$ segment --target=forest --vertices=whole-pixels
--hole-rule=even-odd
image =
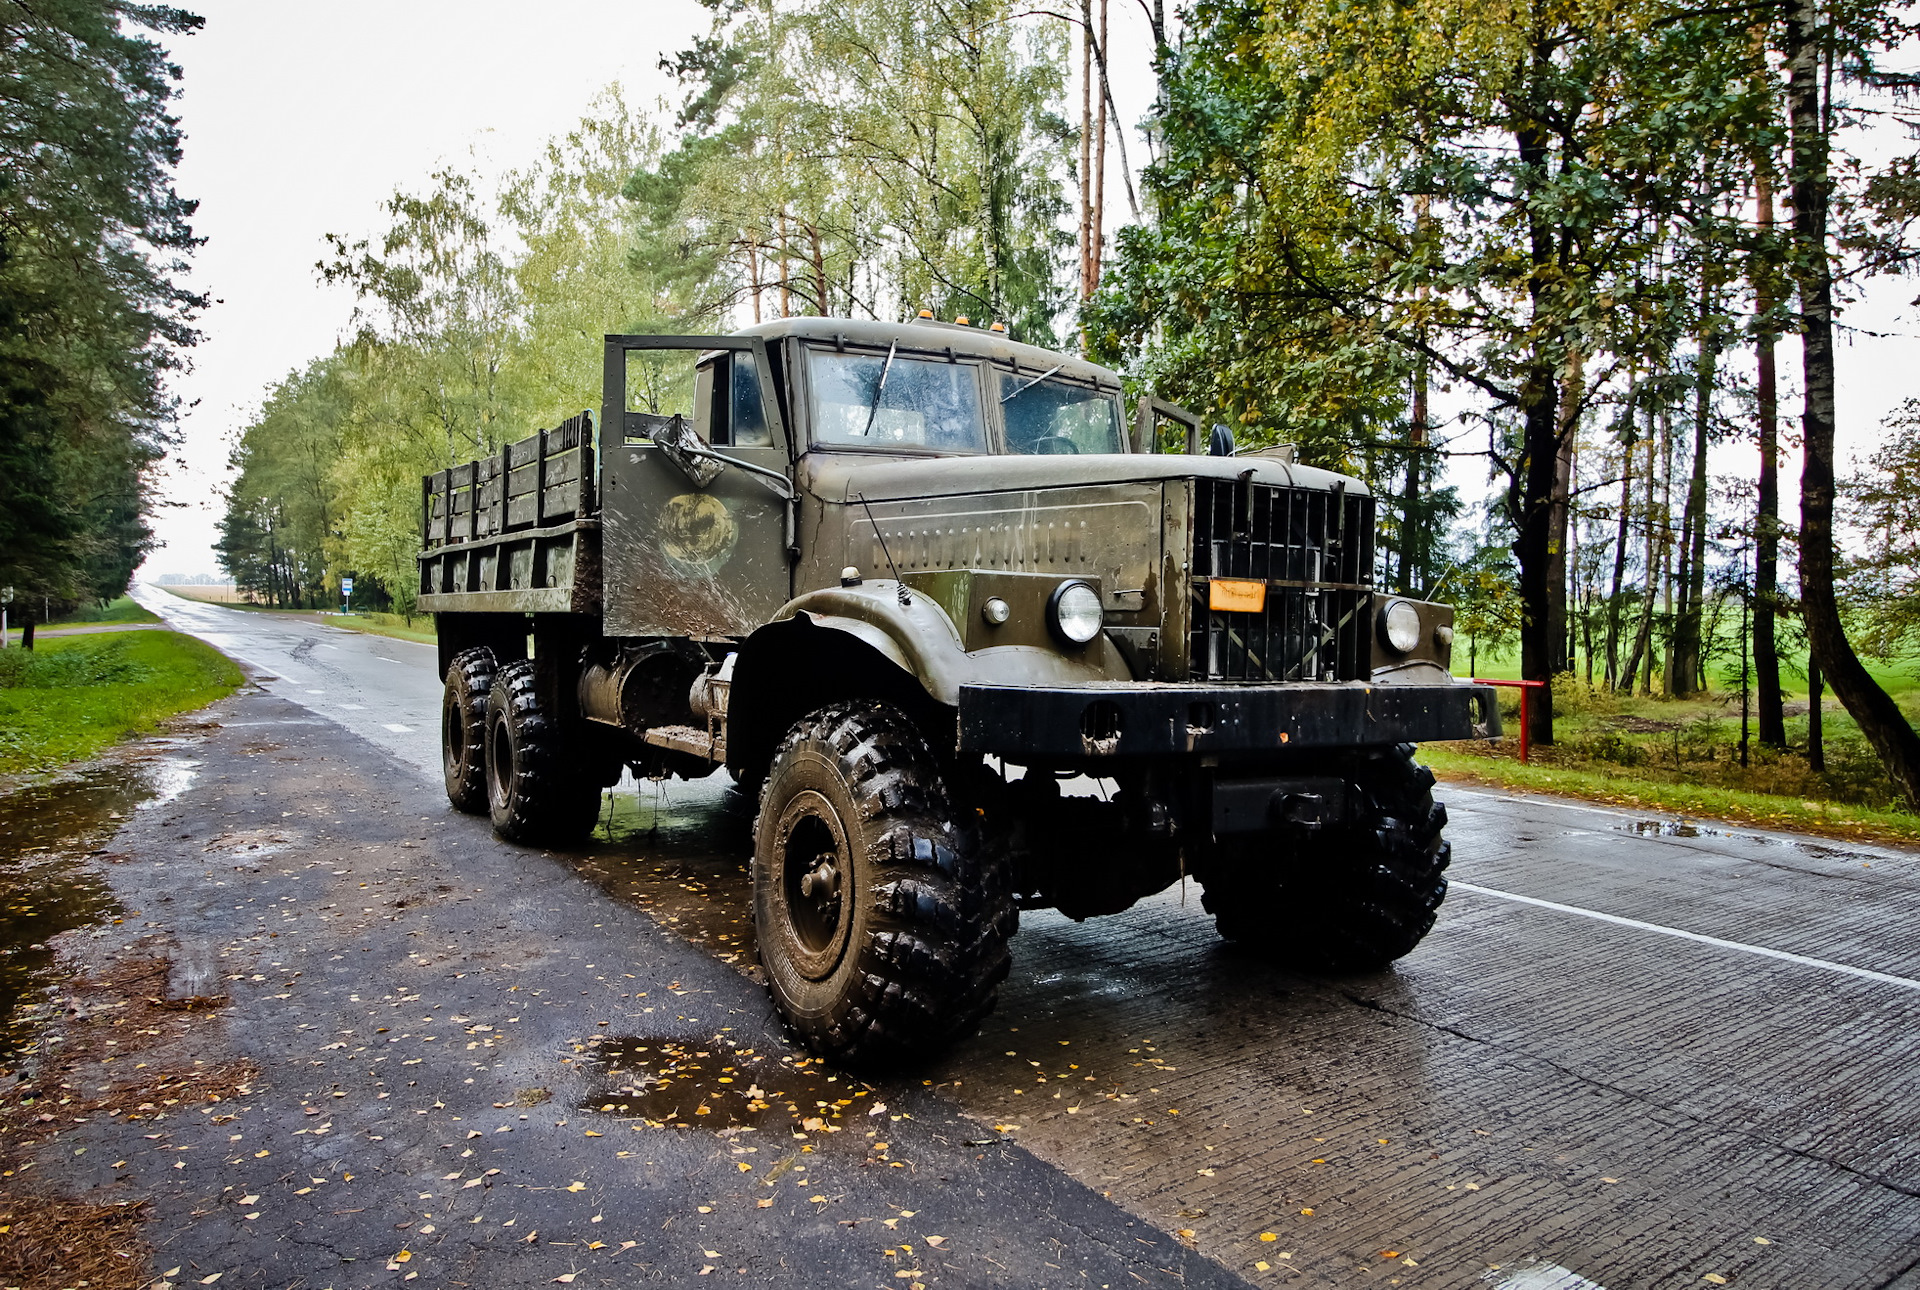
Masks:
[[[174,440],[176,404],[166,384],[197,339],[193,321],[206,302],[178,281],[197,241],[190,225],[195,206],[173,190],[171,172],[181,150],[178,124],[169,111],[181,75],[160,41],[192,34],[201,19],[166,6],[51,0],[29,6],[0,0],[0,274],[0,586],[11,587],[30,620],[122,594],[151,542],[148,518],[158,501],[154,473]]]
[[[356,576],[356,597],[410,615],[421,478],[597,404],[601,334],[724,329],[791,314],[999,319],[1021,340],[1082,352],[1230,429],[1239,444],[1295,443],[1302,460],[1361,476],[1381,500],[1378,585],[1456,604],[1461,671],[1517,649],[1520,676],[1552,684],[1530,708],[1534,742],[1553,742],[1555,709],[1609,694],[1688,700],[1736,684],[1759,750],[1787,748],[1787,691],[1813,695],[1812,758],[1822,690],[1843,703],[1891,795],[1920,807],[1920,738],[1883,678],[1920,652],[1920,397],[1881,427],[1838,424],[1835,343],[1864,284],[1914,267],[1920,181],[1906,104],[1920,82],[1897,66],[1914,28],[1895,0],[1778,0],[1729,6],[1650,0],[1360,0],[1334,7],[1293,0],[1139,0],[1151,47],[1118,63],[1106,0],[1060,0],[1053,9],[998,0],[707,0],[713,27],[647,84],[603,89],[575,128],[497,183],[448,167],[391,196],[380,228],[330,237],[315,271],[359,300],[347,339],[274,385],[236,436],[220,557],[237,581],[276,605],[333,604],[341,575]],[[1121,121],[1110,87],[1121,77],[1153,87],[1146,119]],[[1484,503],[1463,497],[1459,480],[1487,481]]]

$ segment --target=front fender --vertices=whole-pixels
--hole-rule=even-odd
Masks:
[[[844,633],[866,644],[914,678],[931,700],[948,707],[957,707],[962,685],[1010,685],[1055,686],[1132,679],[1123,657],[1104,634],[1081,649],[1007,645],[968,651],[952,618],[933,598],[910,590],[904,605],[899,594],[900,584],[891,580],[873,580],[849,587],[826,588],[807,593],[784,605],[763,633],[797,617],[806,617],[815,627]]]

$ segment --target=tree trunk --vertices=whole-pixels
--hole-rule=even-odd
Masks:
[[[1528,708],[1530,741],[1545,746],[1553,743],[1552,678],[1565,644],[1554,635],[1561,624],[1554,617],[1553,522],[1560,454],[1559,363],[1536,341],[1518,403],[1525,420],[1518,476],[1510,482],[1508,507],[1516,529],[1512,548],[1518,564],[1521,616],[1521,678],[1545,683]],[[1553,330],[1546,316],[1559,270],[1559,229],[1540,211],[1529,215],[1529,291],[1531,316],[1540,333]],[[1514,135],[1518,153],[1528,174],[1546,175],[1552,142],[1546,132],[1525,109]],[[1543,49],[1535,52],[1535,75],[1547,76],[1550,58]]]
[[[1513,549],[1519,568],[1519,585],[1522,609],[1521,638],[1521,678],[1550,683],[1555,671],[1556,657],[1551,529],[1553,503],[1558,470],[1556,397],[1558,386],[1550,370],[1536,369],[1535,379],[1529,383],[1535,396],[1524,412],[1526,451],[1522,465],[1522,497]],[[1528,710],[1530,740],[1543,746],[1553,743],[1551,684],[1533,693]]]
[[[1570,409],[1576,407],[1581,378],[1581,360],[1577,352],[1569,358],[1568,371],[1563,379],[1556,429],[1557,438],[1552,491],[1549,504],[1548,595],[1547,613],[1549,652],[1547,664],[1549,677],[1572,669],[1568,654],[1568,605],[1570,513],[1576,419]]]
[[[1673,662],[1667,678],[1668,692],[1676,697],[1688,697],[1698,691],[1702,667],[1706,537],[1708,517],[1707,462],[1712,397],[1717,357],[1717,340],[1711,333],[1711,284],[1704,282],[1700,304],[1699,353],[1696,364],[1693,455],[1683,521],[1679,583],[1680,605],[1674,625]]]
[[[1786,741],[1776,628],[1779,537],[1778,498],[1778,401],[1774,335],[1764,331],[1756,339],[1756,398],[1758,426],[1759,466],[1755,528],[1756,558],[1754,584],[1753,652],[1755,676],[1758,741],[1764,748],[1785,749]],[[1771,235],[1774,225],[1773,179],[1770,156],[1760,156],[1755,169],[1757,221],[1763,236]],[[1764,319],[1777,304],[1769,249],[1756,259],[1756,310]]]
[[[1080,196],[1079,223],[1079,296],[1084,300],[1093,294],[1094,274],[1091,261],[1092,233],[1092,154],[1094,81],[1092,19],[1091,0],[1081,0],[1081,38],[1082,48],[1081,71],[1082,88],[1079,151],[1079,182]]]
[[[830,297],[821,236],[817,225],[809,224],[808,229],[811,245],[811,260],[814,271],[816,287],[816,312],[820,317],[830,316]]]
[[[1423,359],[1417,364],[1413,379],[1408,453],[1403,487],[1396,587],[1403,594],[1415,594],[1413,581],[1419,567],[1424,538],[1420,533],[1416,513],[1419,507],[1423,472],[1422,454],[1426,445],[1429,411],[1428,371]]]
[[[1823,109],[1815,0],[1792,0],[1785,26],[1789,77],[1787,94],[1792,125],[1794,234],[1798,246],[1804,391],[1800,567],[1802,610],[1814,661],[1880,758],[1895,785],[1913,808],[1920,809],[1920,736],[1860,662],[1846,636],[1834,590],[1834,506],[1835,372],[1832,327],[1832,278],[1828,250],[1829,143]]]
[[[1627,417],[1622,453],[1622,475],[1615,549],[1608,604],[1605,675],[1609,689],[1620,690],[1621,674],[1619,660],[1621,600],[1632,503],[1631,489],[1634,473],[1635,429],[1630,401]]]

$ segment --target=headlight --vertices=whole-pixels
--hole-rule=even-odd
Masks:
[[[1385,644],[1396,653],[1405,654],[1416,649],[1422,640],[1421,619],[1419,612],[1411,602],[1396,599],[1388,602],[1382,609],[1379,616],[1380,634]]]
[[[1068,581],[1059,585],[1050,599],[1048,608],[1051,625],[1064,640],[1075,645],[1085,645],[1100,633],[1103,622],[1102,604],[1098,592],[1086,582]]]

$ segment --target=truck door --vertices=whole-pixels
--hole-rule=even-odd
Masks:
[[[602,538],[604,631],[608,636],[679,636],[703,638],[745,635],[766,622],[792,596],[792,459],[766,342],[760,337],[690,336],[607,336],[602,425]]]

